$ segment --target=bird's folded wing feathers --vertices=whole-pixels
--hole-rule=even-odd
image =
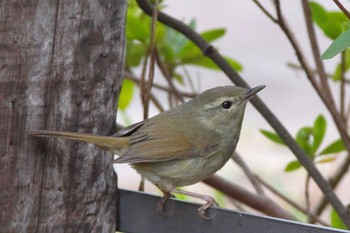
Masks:
[[[215,139],[214,139],[210,145],[203,145],[199,142],[195,143],[187,138],[184,132],[179,130],[178,127],[159,127],[159,124],[154,124],[153,122],[144,127],[142,127],[131,135],[129,150],[114,161],[117,163],[129,163],[152,162],[156,162],[181,159],[187,159],[192,157],[203,156],[203,157],[208,156],[217,150],[219,146]],[[200,136],[197,138],[191,140],[200,140]]]

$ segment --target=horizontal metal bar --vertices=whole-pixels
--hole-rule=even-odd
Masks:
[[[118,231],[137,233],[163,233],[165,232],[170,233],[174,232],[178,233],[183,232],[223,232],[246,233],[322,233],[350,232],[341,230],[314,225],[295,222],[275,218],[243,213],[221,208],[209,208],[208,213],[211,219],[207,220],[200,217],[197,211],[200,205],[172,199],[167,200],[165,211],[167,216],[160,215],[157,210],[157,203],[160,199],[160,197],[139,192],[125,190],[119,189],[119,208]]]

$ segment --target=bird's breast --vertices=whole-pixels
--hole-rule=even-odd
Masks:
[[[158,183],[160,179],[164,179],[171,183],[174,186],[185,186],[194,184],[201,181],[206,178],[213,174],[225,165],[231,155],[222,150],[218,150],[218,151],[207,157],[197,157],[186,159],[166,161],[162,162],[146,163],[142,163],[134,164],[135,169],[142,175],[149,180],[154,183]]]

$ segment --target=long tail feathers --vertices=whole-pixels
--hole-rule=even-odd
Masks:
[[[129,138],[127,137],[119,137],[103,136],[99,136],[90,134],[80,133],[69,132],[57,131],[52,131],[38,130],[36,131],[28,131],[28,135],[36,137],[52,137],[63,138],[80,141],[91,143],[106,150],[112,151],[114,152],[119,151],[127,147],[128,147],[129,142]]]

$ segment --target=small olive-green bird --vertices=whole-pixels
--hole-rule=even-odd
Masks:
[[[204,200],[206,203],[198,209],[199,215],[207,219],[205,212],[209,207],[218,205],[212,197],[178,189],[176,187],[191,185],[201,181],[218,171],[229,159],[235,150],[239,137],[245,109],[247,101],[266,86],[259,86],[249,89],[232,86],[224,86],[207,90],[188,102],[148,119],[121,130],[112,136],[102,136],[80,133],[53,131],[30,131],[29,135],[43,137],[58,137],[87,142],[109,151],[119,156],[114,162],[119,163],[129,163],[139,173],[158,187],[164,194],[163,198],[158,202],[158,211],[162,213],[164,202],[175,192]]]

